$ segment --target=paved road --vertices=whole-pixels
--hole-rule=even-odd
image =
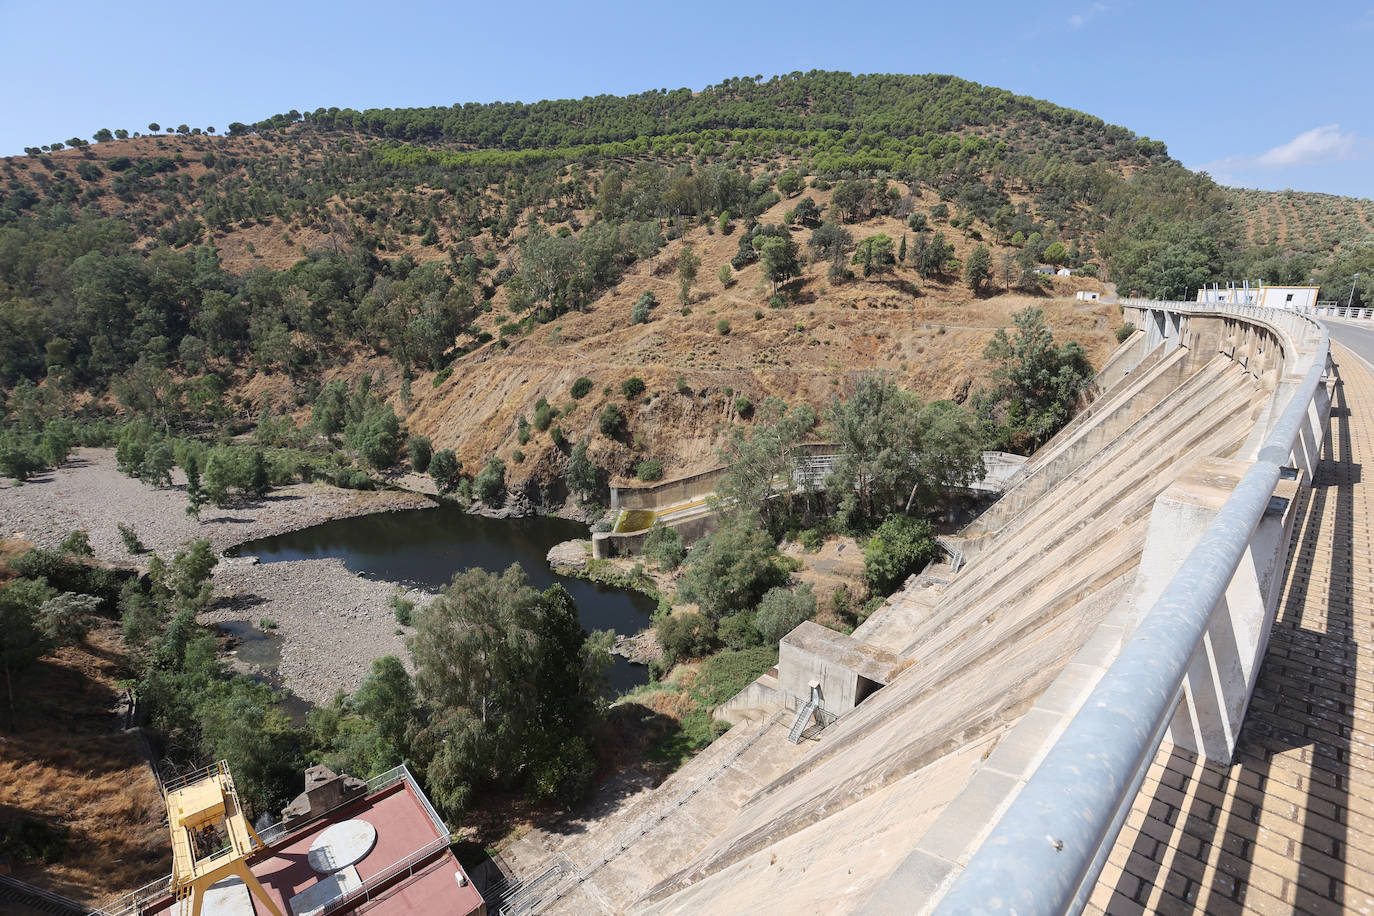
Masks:
[[[1365,360],[1369,366],[1374,367],[1374,324],[1366,322],[1351,322],[1323,318],[1329,329],[1333,340],[1337,343],[1346,347]]]

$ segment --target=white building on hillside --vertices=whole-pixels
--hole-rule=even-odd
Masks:
[[[1243,304],[1308,312],[1316,305],[1319,288],[1314,286],[1266,286],[1262,284],[1253,286],[1247,284],[1237,285],[1233,283],[1225,286],[1215,285],[1198,290],[1197,302]]]

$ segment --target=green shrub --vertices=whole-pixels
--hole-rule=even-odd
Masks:
[[[33,474],[43,469],[45,464],[36,447],[16,436],[0,434],[0,474],[16,481],[27,481]]]
[[[506,469],[504,461],[494,455],[477,475],[473,483],[475,494],[484,502],[494,502],[505,492],[505,473]]]
[[[548,403],[546,399],[540,398],[535,406],[533,424],[536,429],[542,432],[548,430],[553,420],[557,415],[557,410]]]
[[[574,399],[580,399],[587,395],[593,388],[593,383],[590,378],[583,376],[575,380],[571,387],[571,394]]]
[[[59,552],[33,548],[11,562],[9,567],[18,577],[37,580],[45,580],[50,588],[60,593],[67,592],[93,596],[112,607],[119,597],[123,576],[119,572],[81,562]]]
[[[408,441],[408,448],[411,465],[414,471],[418,473],[426,473],[433,456],[432,444],[428,437],[416,435],[412,435]]]
[[[776,587],[768,591],[761,600],[754,618],[754,625],[765,644],[774,644],[801,623],[812,618],[816,614],[817,604],[811,583],[804,583],[793,589]]]
[[[903,515],[891,517],[882,523],[864,548],[864,576],[875,594],[888,594],[897,588],[907,577],[921,569],[938,555],[939,549],[934,540],[929,523],[925,520]]]
[[[52,864],[60,861],[67,852],[71,827],[49,824],[29,816],[22,816],[6,826],[0,834],[0,853],[4,853],[18,863],[35,863]]]
[[[373,481],[365,472],[351,468],[341,468],[335,476],[334,483],[338,488],[356,490],[371,490],[373,486]]]
[[[702,657],[712,651],[716,644],[715,628],[711,621],[700,613],[673,614],[660,620],[655,627],[657,639],[664,652],[664,663],[670,666],[679,660]]]
[[[87,533],[83,530],[74,530],[58,545],[61,552],[72,556],[93,557],[94,551],[90,544]]]
[[[447,493],[452,492],[457,483],[461,469],[461,465],[457,460],[454,452],[450,449],[442,449],[434,454],[431,459],[428,470],[440,493]]]
[[[133,528],[122,523],[118,523],[117,527],[126,550],[133,555],[139,555],[147,553],[147,548],[141,541]]]
[[[778,662],[777,648],[774,644],[741,650],[726,650],[706,660],[699,670],[691,689],[692,697],[709,709],[713,709],[733,697]]]
[[[632,324],[641,324],[647,322],[652,308],[656,306],[657,302],[652,292],[646,290],[636,302],[632,308],[631,313],[631,318]]]
[[[566,478],[569,489],[585,499],[592,495],[595,491],[599,474],[598,469],[590,459],[586,440],[582,440],[573,448],[566,470]]]
[[[789,579],[790,567],[779,558],[772,538],[761,528],[742,522],[723,526],[695,547],[687,560],[679,593],[681,600],[697,603],[704,615],[717,620],[731,613],[753,608],[769,589],[784,584]]]
[[[641,377],[633,376],[621,382],[621,391],[623,396],[628,400],[636,398],[645,390],[645,383]]]
[[[402,626],[412,626],[415,603],[399,595],[392,595],[387,601],[393,612],[396,622]]]
[[[638,479],[648,482],[654,482],[662,479],[664,471],[661,461],[654,459],[647,459],[638,463],[637,473]]]
[[[675,528],[665,525],[655,525],[647,535],[644,544],[644,555],[650,558],[664,571],[676,569],[681,563],[685,555],[685,549],[681,535]]]
[[[729,322],[724,319],[722,319],[717,322],[717,331],[719,335],[726,336],[730,334],[731,330],[731,326]]]
[[[399,419],[389,404],[372,404],[356,423],[351,423],[344,433],[348,443],[370,467],[383,471],[395,465],[399,459],[403,443]]]
[[[613,438],[623,430],[625,423],[624,415],[616,404],[612,403],[606,405],[599,417],[598,426],[602,434]]]
[[[764,641],[755,625],[755,613],[751,611],[741,611],[722,619],[717,628],[717,637],[726,648],[732,650],[740,650],[762,645]]]
[[[1136,328],[1132,322],[1127,322],[1115,332],[1118,344],[1123,343],[1135,332]]]

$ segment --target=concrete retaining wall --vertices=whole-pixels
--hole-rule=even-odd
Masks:
[[[611,509],[648,509],[674,505],[702,498],[712,493],[729,468],[722,466],[689,476],[642,486],[611,486]],[[831,455],[835,450],[834,443],[806,443],[797,447],[797,452],[804,456]]]
[[[773,673],[765,673],[729,700],[715,708],[712,714],[714,719],[735,725],[754,714],[770,714],[784,705],[784,697],[780,691],[777,675]]]
[[[600,532],[592,534],[593,558],[602,559],[617,556],[628,556],[642,553],[645,540],[651,528],[639,531],[622,533]],[[675,521],[661,523],[678,531],[685,545],[689,545],[711,533],[718,525],[717,515],[708,511]]]
[[[704,497],[713,492],[727,469],[719,467],[690,476],[646,486],[611,486],[611,509],[648,509],[688,502]]]

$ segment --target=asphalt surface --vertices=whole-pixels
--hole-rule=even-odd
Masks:
[[[1362,322],[1353,322],[1334,319],[1322,319],[1329,329],[1333,341],[1345,347],[1363,359],[1370,370],[1374,372],[1374,323]]]

